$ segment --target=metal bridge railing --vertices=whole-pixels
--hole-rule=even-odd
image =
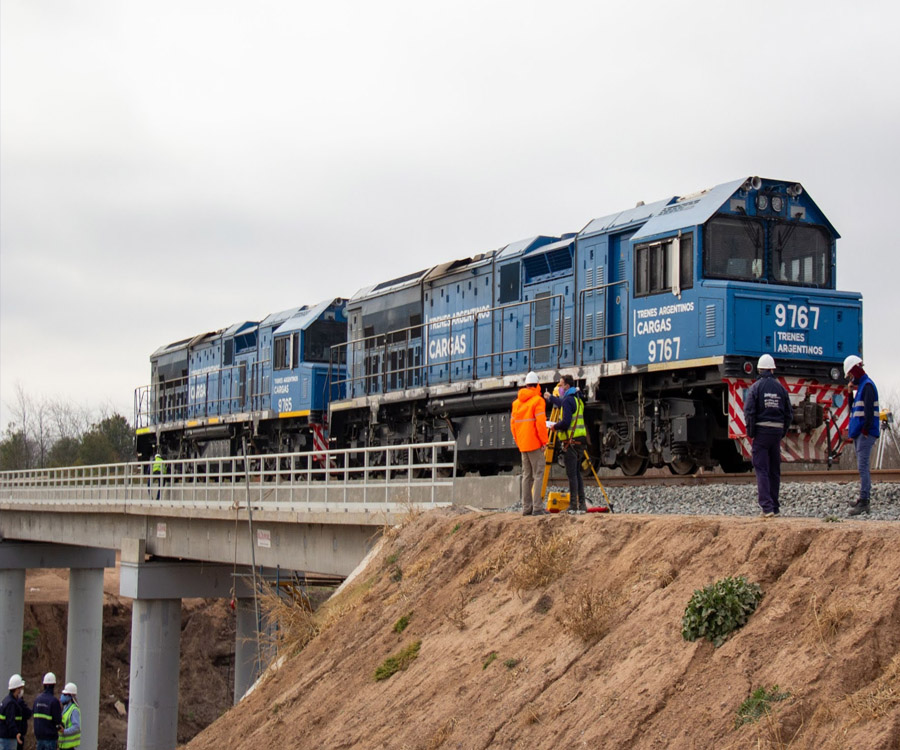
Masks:
[[[116,464],[0,472],[0,502],[27,505],[64,503],[119,506],[152,505],[170,507],[229,509],[251,505],[254,509],[291,510],[379,510],[397,502],[436,506],[438,488],[447,488],[452,503],[456,477],[456,441],[443,441],[434,443],[279,454],[196,459],[178,459],[165,462],[165,473],[152,474],[152,462]]]

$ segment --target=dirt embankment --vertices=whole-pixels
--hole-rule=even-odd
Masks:
[[[181,654],[179,685],[179,742],[186,742],[225,712],[232,704],[234,651],[234,618],[224,600],[184,600],[182,606]],[[66,570],[40,570],[27,573],[24,632],[23,675],[26,682],[26,700],[31,703],[39,690],[43,674],[53,670],[61,686],[64,680],[67,631],[68,576]],[[116,705],[127,712],[130,663],[131,600],[119,597],[117,568],[105,572],[101,682],[100,691],[101,699],[98,734],[100,750],[125,750],[127,734],[127,714],[121,714]],[[25,750],[35,747],[33,734],[30,727]]]
[[[240,704],[189,742],[188,750],[213,750],[233,746],[311,748],[728,748],[898,748],[900,738],[900,524],[640,516],[531,518],[438,511],[417,517],[389,536],[362,576],[317,614],[325,629]],[[724,577],[740,575],[760,584],[765,595],[748,623],[717,649],[708,641],[687,642],[681,635],[681,619],[693,591]],[[760,687],[780,697],[760,719],[736,727],[739,705]],[[375,672],[385,659],[420,641],[417,658],[387,680],[376,681]],[[551,573],[548,583],[535,583],[542,573]],[[398,633],[404,615],[409,625]]]

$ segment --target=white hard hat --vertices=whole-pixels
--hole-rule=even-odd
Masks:
[[[772,356],[768,354],[764,354],[759,358],[757,366],[757,370],[775,370],[775,362]]]
[[[51,672],[47,672],[43,677],[42,684],[46,685],[50,684],[55,685],[57,681],[55,674]]]
[[[75,683],[69,681],[65,686],[61,694],[70,695],[77,695],[77,687]]]
[[[843,368],[845,377],[849,376],[850,372],[855,366],[863,364],[863,360],[859,356],[855,355],[850,355],[845,358],[843,365]]]
[[[10,677],[8,686],[9,690],[17,689],[25,686],[25,683],[23,679],[20,674],[15,674]]]
[[[535,385],[539,383],[539,380],[537,375],[534,371],[530,371],[526,376],[525,383],[527,385]]]

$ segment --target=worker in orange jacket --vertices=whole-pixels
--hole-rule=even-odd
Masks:
[[[513,436],[522,457],[522,495],[523,515],[542,515],[547,513],[541,506],[542,475],[544,464],[544,449],[549,439],[546,421],[546,405],[542,396],[537,374],[532,371],[527,374],[524,387],[519,390],[518,397],[513,403],[510,423]]]

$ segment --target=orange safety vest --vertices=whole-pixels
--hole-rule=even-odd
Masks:
[[[513,437],[520,452],[528,452],[543,448],[548,442],[549,438],[546,423],[546,406],[540,391],[540,386],[520,388],[517,399],[513,403],[510,424]]]

